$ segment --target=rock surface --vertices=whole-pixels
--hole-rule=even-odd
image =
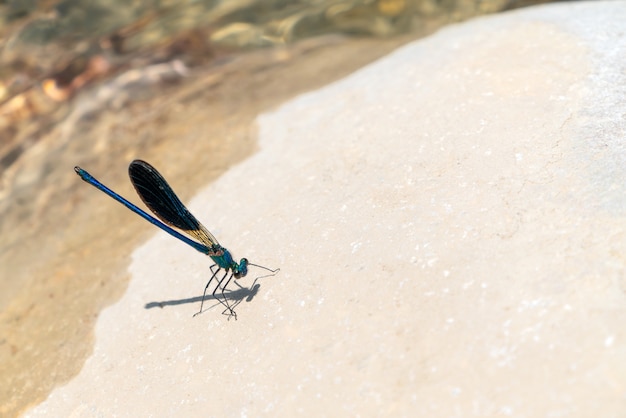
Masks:
[[[407,46],[335,84],[301,97],[258,119],[260,151],[206,188],[188,206],[235,256],[282,271],[276,276],[254,280],[265,272],[253,267],[240,284],[254,290],[238,307],[239,320],[227,321],[217,306],[194,318],[211,262],[162,232],[135,252],[130,270],[133,276],[124,298],[103,312],[97,324],[95,350],[79,375],[26,415],[31,416],[492,416],[617,417],[626,414],[626,278],[626,60],[626,2],[589,2],[539,7],[463,23]],[[247,296],[241,289],[231,296]]]

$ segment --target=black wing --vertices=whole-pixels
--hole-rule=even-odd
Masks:
[[[134,160],[129,166],[129,175],[132,183],[137,193],[142,200],[155,215],[164,222],[169,225],[177,228],[197,239],[208,247],[217,251],[208,255],[219,255],[217,249],[220,245],[216,239],[189,211],[183,204],[163,177],[156,169],[146,162],[141,160]]]

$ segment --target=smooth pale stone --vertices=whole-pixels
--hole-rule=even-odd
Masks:
[[[626,415],[626,232],[626,2],[591,2],[557,4],[512,12],[452,26],[428,38],[409,45],[337,83],[298,98],[259,119],[260,151],[201,192],[189,207],[235,255],[281,271],[277,276],[260,279],[256,297],[238,306],[239,321],[227,321],[218,306],[193,319],[211,262],[162,232],[134,253],[129,288],[123,299],[103,312],[97,324],[95,350],[79,375],[30,412],[27,416],[422,416],[617,417]],[[148,302],[188,299],[185,303],[144,310]],[[249,288],[264,271],[253,268],[240,284]]]

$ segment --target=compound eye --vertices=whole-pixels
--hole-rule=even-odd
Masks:
[[[242,258],[240,262],[239,269],[239,274],[241,277],[246,276],[247,272],[248,261],[246,258]]]

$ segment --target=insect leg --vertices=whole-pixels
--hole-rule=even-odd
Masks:
[[[223,287],[222,288],[222,296],[226,301],[225,291],[227,288],[234,275],[235,274],[231,274],[226,281]],[[234,312],[234,307],[239,303],[235,303],[232,307],[228,307],[230,312],[229,314],[229,318],[230,320],[230,316],[234,316],[237,320],[237,316],[235,310]],[[226,275],[218,285],[218,289],[220,287],[225,278],[226,279]]]
[[[198,312],[193,315],[194,317],[199,314],[202,313],[203,304],[205,299],[207,290],[210,284],[216,276],[218,272],[219,272],[221,268],[217,267],[219,268],[214,272],[213,271],[213,267],[217,266],[215,264],[210,267],[210,269],[213,274],[207,283],[204,290],[202,299],[200,309]]]
[[[217,294],[216,296],[216,294],[222,285],[222,284],[229,274],[229,270],[227,268],[226,271],[224,275],[219,281],[212,294],[214,298],[224,305],[226,308],[223,312],[229,311],[229,315],[235,315],[230,306],[224,293],[224,289],[222,287],[222,298],[221,300]],[[232,278],[232,271],[230,275]]]

